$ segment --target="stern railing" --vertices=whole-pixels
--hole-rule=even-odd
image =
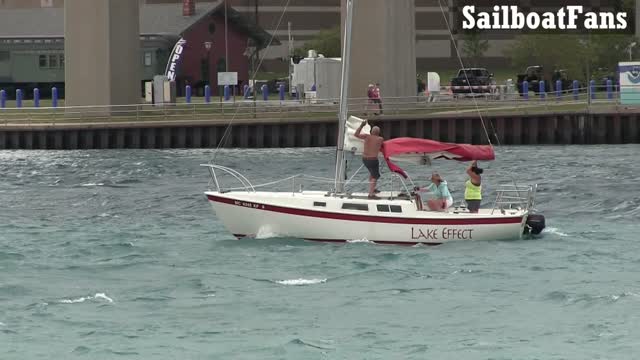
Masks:
[[[497,188],[496,195],[492,211],[492,215],[497,210],[502,211],[515,209],[520,210],[528,211],[534,208],[535,204],[535,197],[537,190],[537,185],[512,185],[502,185]]]

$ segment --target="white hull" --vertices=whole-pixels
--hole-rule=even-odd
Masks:
[[[522,237],[528,213],[526,210],[507,210],[504,214],[499,210],[483,210],[478,214],[472,214],[464,210],[456,211],[452,210],[448,213],[417,210],[415,203],[409,200],[369,200],[364,197],[344,198],[328,196],[321,192],[225,192],[206,192],[207,197],[219,219],[231,233],[237,237],[256,237],[260,238],[279,237],[291,237],[300,239],[331,242],[336,241],[365,240],[386,244],[404,244],[411,245],[420,243],[433,245],[458,240],[516,240]],[[362,209],[342,209],[345,203]],[[391,212],[387,205],[392,205],[395,212]]]

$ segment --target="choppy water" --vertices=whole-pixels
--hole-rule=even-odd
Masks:
[[[549,229],[541,239],[504,242],[459,242],[436,247],[398,247],[356,243],[341,245],[302,242],[290,239],[236,241],[218,224],[203,195],[209,177],[198,164],[209,160],[211,151],[158,151],[0,152],[0,359],[633,359],[640,350],[640,244],[639,240],[640,200],[638,165],[639,146],[567,147],[522,147],[502,149],[483,180],[490,190],[497,177],[511,172],[517,180],[540,182],[539,207],[547,216]],[[220,158],[246,172],[251,178],[269,181],[287,173],[305,172],[325,176],[330,174],[333,152],[329,149],[225,151]],[[459,198],[464,169],[461,164],[437,164]]]

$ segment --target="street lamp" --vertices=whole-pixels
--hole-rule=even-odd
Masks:
[[[628,47],[629,55],[629,61],[632,61],[632,57],[633,51],[632,52],[633,48],[638,44],[635,42],[631,43]]]
[[[207,52],[207,63],[206,67],[207,71],[207,77],[206,82],[207,80],[207,85],[211,86],[211,79],[210,72],[211,67],[210,54],[212,47],[213,43],[210,41],[206,41],[205,43],[204,41],[204,46]]]

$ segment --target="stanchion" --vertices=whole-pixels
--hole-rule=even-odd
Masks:
[[[209,85],[206,85],[205,88],[205,99],[206,103],[210,103],[211,101],[211,89]]]
[[[225,85],[224,88],[224,99],[225,101],[229,101],[230,99],[230,89],[229,85]]]
[[[57,106],[58,108],[58,97],[59,97],[58,93],[58,89],[55,87],[54,87],[51,89],[52,93],[52,107],[56,108]]]
[[[40,92],[38,88],[34,88],[33,91],[34,103],[34,107],[36,107],[36,108],[40,107]]]

